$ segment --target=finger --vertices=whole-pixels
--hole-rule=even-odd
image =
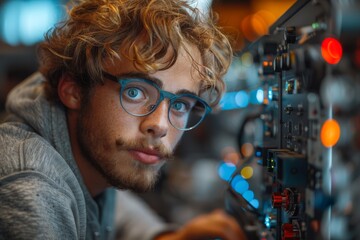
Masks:
[[[246,239],[246,237],[243,230],[236,220],[235,218],[221,210],[216,210],[212,213],[217,220],[217,226],[219,226],[220,227],[218,234],[221,234],[222,238],[226,239],[227,240],[233,240]]]

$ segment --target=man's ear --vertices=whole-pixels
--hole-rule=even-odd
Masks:
[[[67,74],[64,74],[60,79],[58,85],[58,95],[62,103],[68,108],[73,110],[77,110],[80,109],[81,105],[81,92],[80,88],[77,84],[72,77]]]

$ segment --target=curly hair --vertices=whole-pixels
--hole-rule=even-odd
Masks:
[[[217,105],[225,88],[223,77],[232,61],[232,51],[231,46],[227,38],[216,25],[216,20],[213,14],[206,16],[201,14],[199,10],[190,6],[185,0],[79,0],[68,12],[68,17],[46,33],[44,41],[38,47],[38,53],[40,65],[39,71],[47,78],[49,84],[50,96],[57,98],[57,87],[60,77],[66,73],[75,79],[85,94],[90,92],[93,86],[103,83],[104,60],[126,59],[134,63],[135,68],[143,72],[153,72],[168,69],[175,63],[180,48],[185,46],[184,42],[195,45],[200,51],[202,63],[193,61],[193,65],[203,79],[201,89],[205,91],[212,89],[217,93],[209,103],[213,106]],[[160,61],[170,49],[172,54],[170,61]],[[192,53],[188,52],[190,58]]]

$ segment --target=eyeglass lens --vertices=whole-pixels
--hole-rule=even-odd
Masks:
[[[134,80],[127,82],[121,89],[121,103],[124,109],[130,114],[136,116],[144,116],[149,114],[154,111],[160,102],[160,89],[144,81],[134,79]],[[175,127],[181,130],[187,130],[193,128],[201,122],[205,115],[206,111],[206,107],[203,102],[199,101],[196,97],[187,95],[178,97],[170,99],[168,116],[171,124]]]

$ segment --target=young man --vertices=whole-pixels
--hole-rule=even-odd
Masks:
[[[165,239],[217,239],[232,240],[243,239],[242,231],[234,219],[219,210],[197,218],[180,228],[174,230],[163,224],[140,202],[131,193],[113,189],[144,191],[154,185],[160,168],[171,156],[184,131],[195,128],[218,102],[224,88],[222,78],[230,63],[232,51],[227,40],[210,20],[206,19],[184,2],[177,0],[85,0],[72,7],[68,19],[53,29],[39,47],[40,70],[12,91],[7,102],[8,119],[0,128],[0,235],[2,239],[121,239],[129,240]]]

